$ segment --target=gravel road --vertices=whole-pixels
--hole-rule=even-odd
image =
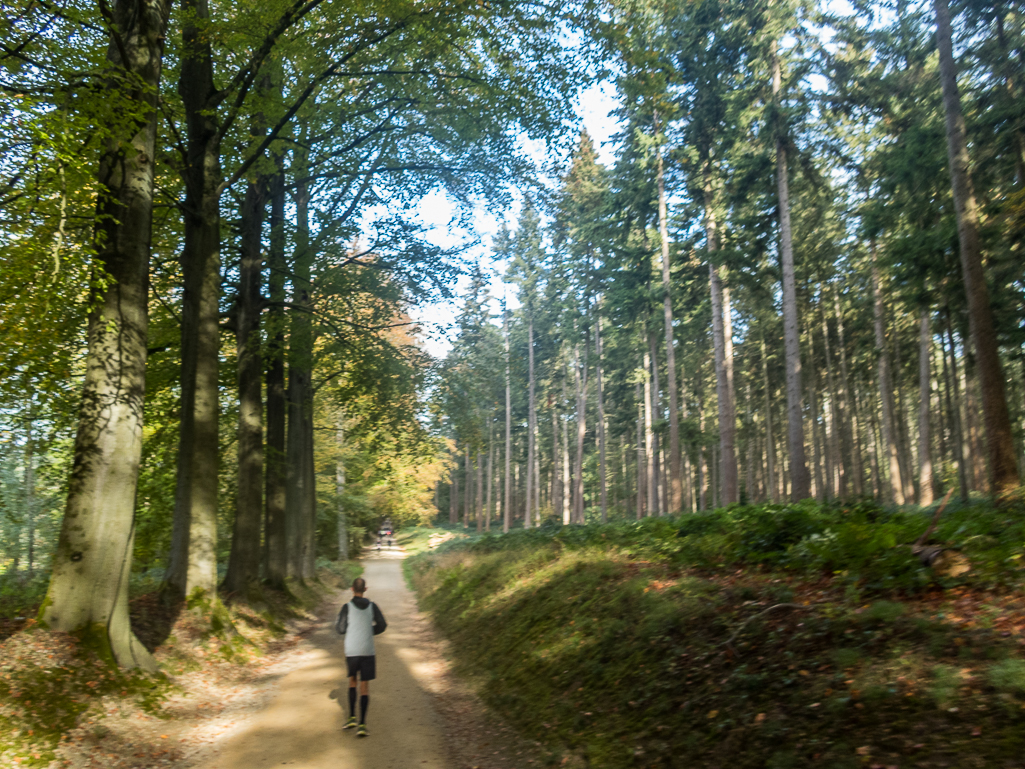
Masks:
[[[379,604],[389,624],[386,632],[375,637],[378,678],[371,683],[367,738],[356,738],[354,731],[341,729],[348,714],[346,673],[342,639],[334,631],[332,621],[325,621],[296,652],[304,657],[303,664],[287,674],[281,681],[272,703],[200,765],[205,769],[266,769],[285,766],[322,769],[451,769],[453,764],[446,746],[444,724],[436,712],[431,691],[439,670],[435,655],[420,653],[416,635],[425,623],[402,577],[400,550],[386,550],[364,559],[367,598]],[[338,598],[339,606],[352,595],[347,591]]]

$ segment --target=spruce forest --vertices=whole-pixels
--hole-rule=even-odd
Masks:
[[[398,530],[407,579],[441,634],[465,653],[453,670],[482,684],[478,696],[532,746],[535,764],[579,766],[1020,766],[1025,695],[1025,495],[1025,5],[994,0],[360,0],[10,0],[0,19],[0,693],[0,764],[83,767],[97,728],[62,753],[111,696],[155,709],[215,652],[227,677],[302,630],[364,567],[381,530]],[[584,96],[600,86],[613,98],[607,141],[583,129]],[[793,727],[793,672],[824,706]],[[455,317],[440,356],[427,351],[439,308]],[[964,726],[994,740],[974,749],[941,741]],[[613,640],[587,612],[637,621]],[[567,616],[547,615],[525,598],[546,592]],[[503,664],[533,658],[538,684]],[[637,678],[621,700],[587,697]],[[457,213],[441,224],[429,212],[443,198]],[[989,714],[959,721],[959,697]],[[966,628],[962,637],[948,627],[957,600]]]

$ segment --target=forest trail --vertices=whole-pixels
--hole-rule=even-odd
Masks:
[[[368,719],[369,738],[356,738],[355,731],[342,728],[348,714],[346,672],[342,639],[334,632],[334,615],[323,622],[305,643],[295,650],[307,659],[282,679],[278,693],[269,706],[213,755],[197,765],[197,769],[269,769],[286,765],[310,769],[446,769],[451,766],[444,743],[444,730],[429,693],[432,678],[437,675],[435,660],[421,654],[415,641],[418,630],[427,621],[418,611],[414,598],[403,580],[401,561],[405,554],[396,549],[369,553],[363,560],[368,598],[378,603],[388,622],[387,632],[375,637],[378,678],[371,683]],[[338,607],[352,596],[348,589],[337,598]]]

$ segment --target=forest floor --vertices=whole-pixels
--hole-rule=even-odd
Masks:
[[[378,679],[372,685],[367,740],[341,728],[347,714],[344,655],[332,625],[340,603],[350,597],[344,577],[329,580],[314,609],[298,612],[259,646],[242,646],[232,640],[189,638],[190,630],[180,623],[156,655],[168,677],[155,684],[141,676],[124,676],[85,656],[71,637],[26,629],[0,642],[0,765],[78,769],[87,767],[197,769],[245,769],[287,765],[307,767],[462,769],[521,769],[539,764],[534,745],[524,741],[485,708],[465,683],[452,674],[448,648],[418,609],[401,573],[402,548],[366,552],[363,562],[369,597],[379,602],[389,622],[388,632],[378,637]],[[136,621],[145,627],[147,616],[136,609]]]
[[[989,583],[984,552],[975,552],[969,573],[907,589],[867,590],[844,571],[824,572],[741,562],[741,546],[757,532],[753,517],[714,541],[717,560],[695,565],[692,530],[709,530],[718,519],[710,515],[681,522],[653,519],[636,524],[556,528],[444,545],[405,562],[424,609],[458,651],[456,671],[474,682],[483,699],[521,732],[537,736],[545,765],[613,769],[786,769],[827,766],[836,769],[1025,768],[1025,597],[1015,569],[1023,556],[1016,516],[1012,539],[1000,529],[1007,514],[992,513],[993,543],[1010,541],[1001,566],[1010,583]],[[889,571],[906,550],[883,543],[862,572],[884,574],[880,559],[890,556]],[[967,539],[952,528],[951,547]],[[863,529],[874,536],[884,523]]]

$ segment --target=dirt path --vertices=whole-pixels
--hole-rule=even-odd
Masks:
[[[417,611],[413,596],[404,584],[401,568],[401,551],[383,551],[364,560],[367,597],[379,604],[389,623],[386,633],[375,637],[378,677],[371,685],[368,719],[369,738],[361,739],[341,728],[348,714],[346,674],[342,639],[334,631],[332,621],[324,621],[296,653],[303,655],[303,663],[281,679],[277,693],[270,706],[216,749],[216,753],[197,765],[203,769],[268,769],[272,767],[293,766],[315,769],[449,769],[452,765],[446,748],[444,726],[435,711],[429,689],[437,661],[418,653],[414,635],[424,621]]]

